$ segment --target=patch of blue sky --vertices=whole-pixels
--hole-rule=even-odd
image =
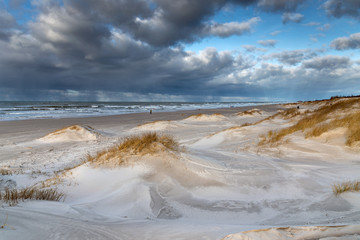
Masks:
[[[339,37],[348,36],[359,31],[357,22],[349,18],[343,18],[339,19],[328,17],[324,11],[319,11],[319,6],[311,2],[307,2],[296,11],[304,16],[302,21],[298,23],[290,21],[284,24],[281,13],[268,13],[256,10],[254,7],[236,7],[229,5],[217,13],[210,21],[221,23],[236,21],[239,22],[245,22],[254,17],[260,17],[261,21],[253,25],[250,32],[239,36],[232,36],[227,38],[213,37],[215,36],[205,38],[200,41],[190,44],[185,44],[185,49],[191,51],[198,52],[208,47],[214,47],[220,51],[244,51],[243,45],[251,45],[260,48],[266,48],[268,53],[293,50],[307,49],[311,49],[319,51],[326,48],[331,54],[338,55],[346,55],[348,51],[338,51],[330,48],[330,43],[335,39]],[[274,47],[265,47],[258,43],[259,40],[275,40],[277,41]],[[258,52],[260,55],[264,53]]]
[[[12,3],[11,4],[11,0],[3,0],[1,5],[3,6],[5,10],[9,12],[16,20],[17,24],[22,25],[27,24],[29,21],[34,20],[38,13],[38,12],[35,7],[30,0],[16,1],[17,3],[16,5]]]

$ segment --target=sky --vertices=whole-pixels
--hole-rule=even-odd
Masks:
[[[289,101],[323,99],[333,96],[360,95],[360,0],[138,0],[0,0],[0,101],[202,101]]]

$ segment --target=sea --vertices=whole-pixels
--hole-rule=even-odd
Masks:
[[[147,112],[151,110],[154,112],[169,112],[183,110],[210,109],[239,107],[248,106],[253,106],[278,103],[280,102],[33,102],[7,101],[1,102],[0,100],[0,121],[7,121],[31,119],[67,118],[78,117],[88,117],[112,115]]]

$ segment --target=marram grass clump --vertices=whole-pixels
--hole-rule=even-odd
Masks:
[[[0,200],[10,205],[11,206],[16,205],[19,201],[32,200],[40,200],[55,201],[59,201],[64,198],[64,193],[60,192],[59,193],[57,189],[40,189],[33,187],[26,187],[28,188],[16,189],[10,189],[6,188],[4,191],[0,192]]]
[[[336,196],[340,195],[341,193],[348,192],[353,192],[360,191],[360,181],[347,181],[342,183],[336,184],[335,184],[332,186],[333,192]]]
[[[348,129],[346,135],[347,140],[346,144],[349,146],[353,146],[356,142],[360,141],[360,127],[359,123],[360,115],[359,111],[354,113],[350,112],[354,110],[354,106],[358,106],[360,99],[356,98],[351,98],[334,102],[329,100],[328,104],[320,107],[312,112],[308,112],[292,126],[276,131],[269,131],[267,135],[263,135],[259,145],[269,144],[272,145],[279,143],[284,137],[299,131],[305,132],[305,137],[319,136],[326,131],[340,127],[344,127]],[[330,118],[338,113],[343,113],[347,111],[351,113],[346,114],[341,118],[337,118],[329,122]],[[293,113],[289,115],[293,118]]]
[[[122,165],[126,162],[128,158],[132,156],[136,156],[140,157],[148,154],[153,155],[159,153],[168,151],[175,152],[180,150],[178,142],[174,140],[174,138],[168,135],[161,135],[155,132],[151,132],[140,135],[127,137],[124,141],[117,145],[108,149],[98,152],[95,156],[87,155],[87,161],[98,165],[110,163],[114,165]]]

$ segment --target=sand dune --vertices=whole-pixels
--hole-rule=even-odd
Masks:
[[[249,110],[237,113],[236,116],[253,117],[260,116],[264,114],[264,111],[262,111],[258,109],[254,108],[254,109]]]
[[[96,130],[89,126],[84,126],[74,125],[72,126],[66,127],[55,131],[50,133],[39,139],[40,141],[47,142],[59,142],[78,141],[90,141],[95,140],[101,135]]]
[[[179,127],[179,123],[176,123],[172,121],[153,121],[155,122],[146,123],[133,128],[134,131],[161,131],[168,130],[174,128]]]
[[[215,113],[216,114],[199,114],[193,115],[185,119],[187,121],[206,121],[219,121],[224,120],[226,119],[224,115]]]
[[[13,225],[16,231],[6,228],[1,230],[6,239],[40,239],[61,239],[63,235],[68,239],[83,237],[84,232],[90,232],[89,239],[276,239],[356,239],[360,236],[358,222],[360,218],[359,192],[345,190],[338,193],[333,192],[333,186],[348,181],[358,181],[360,171],[358,146],[360,141],[356,136],[356,121],[346,121],[360,112],[359,101],[352,99],[336,99],[313,103],[299,103],[288,105],[279,112],[277,107],[257,107],[260,111],[250,110],[251,114],[235,114],[247,112],[240,109],[224,109],[220,114],[212,114],[215,110],[203,111],[184,120],[183,114],[173,113],[145,115],[138,118],[127,116],[125,123],[119,124],[122,118],[84,119],[84,125],[74,125],[48,134],[36,141],[23,141],[22,133],[28,139],[38,139],[41,129],[9,135],[0,140],[0,165],[3,170],[1,187],[8,181],[13,188],[33,185],[40,186],[50,184],[66,194],[65,202],[55,203],[30,201],[20,202],[18,207],[9,207],[4,204],[0,216],[9,216],[9,225]],[[86,124],[111,132],[106,137]],[[139,122],[156,120],[140,126]],[[353,135],[352,144],[348,145],[348,138]],[[320,227],[328,225],[344,225],[339,227]],[[313,118],[316,122],[310,124],[307,119]],[[316,135],[307,135],[316,128]],[[69,227],[66,223],[82,228]],[[149,134],[142,138],[144,132]],[[281,137],[275,138],[281,132]]]

